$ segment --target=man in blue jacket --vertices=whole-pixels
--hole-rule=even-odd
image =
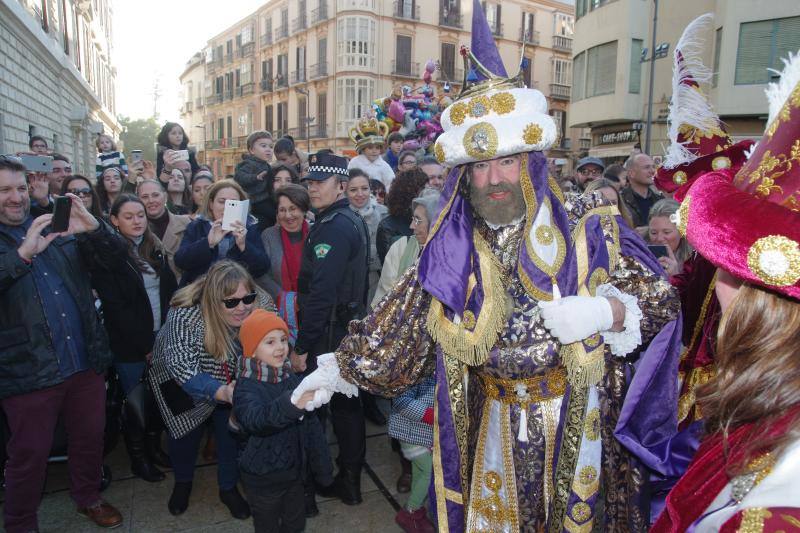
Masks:
[[[116,527],[123,522],[119,511],[101,499],[99,492],[103,456],[106,396],[104,374],[111,361],[106,337],[95,310],[90,283],[78,250],[77,239],[102,237],[110,229],[89,213],[77,196],[68,195],[72,203],[68,230],[62,234],[49,231],[53,214],[30,217],[30,198],[22,164],[16,158],[0,156],[0,403],[7,417],[11,435],[7,446],[8,458],[5,470],[4,526],[9,533],[38,531],[36,514],[45,480],[47,461],[58,416],[63,416],[67,431],[71,495],[79,511],[100,527]]]

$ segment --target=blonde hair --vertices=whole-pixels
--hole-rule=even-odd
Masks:
[[[752,433],[745,438],[744,457],[740,464],[732,465],[732,476],[745,471],[750,460],[763,451],[770,451],[777,455],[800,436],[800,414],[788,426],[789,430],[785,435],[770,436],[768,432],[771,425],[800,404],[800,359],[797,354],[797,348],[800,343],[800,302],[749,284],[743,284],[723,315],[718,329],[715,359],[718,367],[716,378],[698,390],[698,403],[704,415],[706,432],[710,434],[721,434],[726,440],[731,431],[744,424],[754,423]]]
[[[96,139],[95,141],[96,149],[101,152],[100,145],[100,141],[102,138],[106,138],[110,140],[111,142],[111,150],[113,151],[117,151],[117,147],[115,142],[111,136],[106,134],[99,134]]]
[[[205,351],[218,360],[225,360],[228,354],[234,351],[235,334],[225,321],[222,301],[236,292],[240,284],[244,284],[250,292],[257,291],[255,282],[247,270],[239,263],[229,260],[221,260],[211,266],[206,274],[175,293],[170,303],[172,307],[191,307],[199,305],[205,327],[204,345]]]
[[[665,198],[656,202],[651,208],[648,215],[648,225],[653,218],[660,217],[667,218],[672,224],[671,216],[677,212],[680,207],[680,203],[673,199],[669,198]],[[675,258],[681,266],[692,254],[692,249],[685,237],[681,235],[678,247],[675,253]]]
[[[222,190],[226,188],[231,188],[237,191],[241,200],[248,199],[248,195],[240,185],[235,181],[231,179],[225,179],[214,182],[207,191],[200,209],[200,213],[207,219],[213,222],[214,220],[213,215],[211,211],[211,207],[217,194]]]
[[[586,196],[595,193],[602,194],[599,189],[608,188],[614,190],[617,198],[617,207],[623,220],[627,223],[630,228],[636,228],[629,210],[620,195],[618,190],[612,181],[606,178],[599,178],[592,181],[586,186],[584,193]]]

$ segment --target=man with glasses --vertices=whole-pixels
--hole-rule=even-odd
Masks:
[[[398,158],[397,173],[414,169],[417,164],[417,160],[415,152],[411,150],[404,150]]]
[[[368,287],[369,235],[367,225],[361,217],[349,207],[349,201],[343,191],[349,178],[346,159],[329,153],[316,153],[309,156],[309,173],[302,178],[308,186],[311,203],[316,213],[316,223],[312,226],[303,249],[298,282],[298,306],[301,313],[297,341],[290,358],[295,372],[317,369],[316,356],[334,349],[345,335],[350,320],[362,318],[366,311]],[[330,405],[333,426],[339,445],[338,472],[332,489],[324,496],[337,496],[347,505],[361,504],[360,480],[361,470],[365,455],[365,426],[363,410],[360,398],[334,394]],[[313,504],[313,492],[307,499],[307,512]]]
[[[605,167],[603,163],[599,158],[593,157],[585,157],[580,159],[576,171],[576,181],[581,191],[585,190],[588,183],[602,177]]]

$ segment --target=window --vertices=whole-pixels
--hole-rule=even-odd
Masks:
[[[616,0],[577,0],[576,7],[576,17],[579,18],[590,12]]]
[[[573,68],[574,72],[574,81],[572,89],[572,101],[578,101],[584,98],[585,81],[586,71],[586,52],[582,52],[575,56]]]
[[[306,59],[306,50],[305,46],[298,46],[296,49],[296,62],[298,74],[298,80],[305,79]]]
[[[261,66],[261,76],[262,80],[271,80],[272,76],[273,64],[273,59],[271,58],[266,60],[262,61]]]
[[[233,54],[233,42],[232,40],[228,40],[226,43],[226,54],[229,56]]]
[[[367,17],[346,17],[338,19],[338,66],[343,67],[358,67],[375,69],[375,21]]]
[[[308,124],[307,119],[307,100],[304,98],[299,98],[297,110],[298,114],[297,118],[298,120],[298,125],[300,134],[300,138],[306,138],[308,135],[307,128]]]
[[[265,108],[265,130],[272,133],[274,125],[273,122],[273,106],[268,104]]]
[[[501,32],[501,5],[488,2],[483,2],[483,9],[489,26],[494,35],[499,35]]]
[[[248,63],[244,63],[241,67],[240,82],[241,85],[245,85],[249,84],[253,82],[252,69],[252,64]]]
[[[408,75],[412,74],[411,69],[411,55],[412,41],[410,36],[398,35],[396,38],[396,48],[394,73]]]
[[[327,59],[327,38],[320,38],[318,41],[317,60],[319,64],[324,64]]]
[[[572,38],[574,35],[574,18],[570,15],[562,13],[555,13],[554,22],[555,20],[554,35]]]
[[[573,101],[606,94],[611,94],[615,92],[616,70],[617,42],[615,41],[594,47],[575,56],[574,62],[575,80],[572,93]]]
[[[564,144],[563,142],[566,136],[566,112],[562,110],[555,109],[550,111],[550,113],[554,120],[559,136],[560,144]]]
[[[327,93],[319,93],[317,96],[317,106],[316,123],[318,126],[320,132],[324,134],[327,123]]]
[[[362,9],[375,10],[375,0],[338,0],[337,5],[339,11],[343,10],[354,9]]]
[[[446,79],[452,82],[462,80],[455,80],[455,51],[456,45],[451,43],[441,43],[441,51],[440,68]]]
[[[527,88],[534,88],[532,76],[533,66],[533,57],[524,57],[522,64],[523,80]]]
[[[587,7],[587,0],[577,0],[576,5],[576,18],[579,18],[585,15]]]
[[[229,115],[227,118],[227,138],[231,139],[233,131],[232,124],[232,116]]]
[[[524,12],[522,20],[522,31],[521,40],[526,43],[530,43],[534,41],[534,27],[535,17],[534,13]]]
[[[634,94],[639,94],[641,86],[641,76],[642,64],[641,60],[643,48],[643,41],[639,39],[633,39],[631,48],[629,89],[628,92]]]
[[[282,135],[286,134],[288,130],[288,102],[280,102],[277,106],[277,123],[278,133]]]
[[[793,52],[800,48],[800,16],[786,18],[746,23],[740,25],[739,39],[734,84],[738,85],[753,84],[767,84],[773,76],[768,69],[782,70],[783,66],[781,59],[787,57],[789,52]]]
[[[216,131],[217,129],[217,139],[223,139],[224,137],[224,119],[219,117],[218,121]]]
[[[721,43],[722,35],[722,28],[718,28],[715,32],[714,59],[713,57],[712,87],[716,87],[718,83],[718,79],[720,64]]]
[[[375,88],[375,81],[368,78],[339,78],[337,81],[336,93],[337,113],[337,135],[342,136],[346,135],[351,126],[370,109],[370,104],[374,98]]]
[[[242,30],[241,34],[241,40],[240,45],[244,45],[249,43],[253,41],[253,30],[252,26],[247,26]]]
[[[553,58],[553,83],[561,85],[569,86],[571,82],[570,69],[571,65],[571,61],[565,59]]]

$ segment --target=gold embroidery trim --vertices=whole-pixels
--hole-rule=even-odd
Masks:
[[[469,427],[469,421],[467,405],[464,388],[464,378],[468,371],[466,366],[454,358],[444,355],[444,363],[453,425],[460,461],[459,466],[460,486],[466,498],[469,490],[468,469],[468,460],[467,453],[468,449],[467,438]]]
[[[800,279],[800,244],[793,240],[781,235],[771,235],[759,239],[750,247],[747,257],[748,268],[763,282],[768,285],[781,287],[793,285]]]
[[[467,154],[472,158],[476,160],[485,160],[492,159],[496,154],[499,143],[497,132],[493,125],[487,122],[480,122],[469,127],[462,138],[462,144]]]
[[[495,111],[499,115],[510,113],[515,109],[516,100],[512,93],[505,92],[500,92],[490,96],[490,103],[491,109]]]
[[[438,393],[439,385],[437,382],[434,398],[434,420],[433,429],[434,435],[433,450],[434,492],[436,499],[436,508],[438,525],[445,530],[449,530],[449,526],[446,501],[446,489],[444,485],[444,480],[443,465],[441,455],[441,449],[439,425],[439,406]]]
[[[541,126],[535,123],[530,123],[523,129],[523,140],[526,144],[531,145],[536,145],[540,143],[542,139],[542,130]]]
[[[478,232],[473,232],[474,242],[477,251],[484,292],[484,300],[472,332],[445,317],[444,307],[438,299],[432,298],[426,324],[427,330],[434,341],[440,345],[444,353],[470,366],[479,366],[487,360],[490,352],[506,323],[505,290],[497,260],[488,245]]]
[[[555,451],[556,438],[558,426],[558,419],[559,415],[555,401],[547,401],[540,404],[540,408],[543,424],[545,443],[544,485],[545,511],[546,517],[549,515],[550,505],[553,498],[553,466]],[[521,410],[521,416],[527,416],[527,409]]]
[[[566,371],[563,366],[548,370],[545,374],[524,379],[505,379],[483,374],[479,375],[485,394],[492,399],[508,405],[515,404],[526,406],[532,403],[539,403],[544,401],[562,397],[566,390]]]
[[[767,518],[772,516],[771,512],[762,507],[746,508],[742,512],[742,519],[739,528],[737,529],[737,533],[762,533],[764,530],[764,524]]]

